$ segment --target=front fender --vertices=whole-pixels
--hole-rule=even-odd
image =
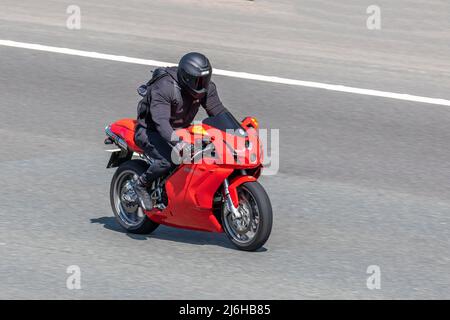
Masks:
[[[256,177],[250,176],[240,176],[233,178],[229,183],[229,190],[230,196],[235,207],[238,207],[239,203],[237,188],[244,183],[257,181]]]

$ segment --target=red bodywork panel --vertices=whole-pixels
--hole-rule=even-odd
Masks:
[[[134,138],[135,133],[135,129],[137,122],[135,119],[121,119],[111,124],[110,127],[111,131],[124,139],[130,149],[138,153],[142,153],[144,151],[138,147],[135,143]]]
[[[181,164],[167,180],[165,185],[168,199],[168,206],[163,210],[155,209],[145,212],[148,217],[158,223],[175,227],[214,232],[223,232],[222,226],[214,214],[213,209],[213,197],[228,176],[236,169],[261,168],[262,154],[254,127],[249,126],[247,131],[254,146],[251,150],[241,150],[235,159],[230,149],[220,139],[212,140],[218,154],[227,159],[227,163],[211,163],[211,161],[201,161],[197,163]],[[134,143],[134,136],[136,120],[132,119],[122,119],[110,125],[111,131],[122,138],[127,144],[130,150],[139,153],[144,152]],[[253,176],[238,176],[229,181],[229,191],[234,204],[238,205],[237,187],[243,183],[257,180],[260,170],[256,170]],[[230,137],[228,133],[222,132],[222,138],[235,139],[236,145],[242,145],[246,140],[238,141],[239,137]],[[192,142],[201,137],[193,133],[189,139]],[[214,129],[203,124],[204,130]],[[253,154],[254,161],[249,161],[249,157]],[[183,136],[186,138],[186,131]]]
[[[161,212],[155,209],[147,213],[150,218],[156,222],[172,226],[198,230],[217,232],[222,232],[222,226],[215,216],[212,209],[214,195],[221,185],[226,177],[232,173],[233,169],[219,167],[212,165],[186,164],[180,166],[166,182],[166,190],[168,198],[168,207]]]

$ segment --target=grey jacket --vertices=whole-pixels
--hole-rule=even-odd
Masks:
[[[171,141],[172,134],[175,129],[188,127],[195,117],[201,105],[204,108],[209,116],[214,116],[227,111],[220,100],[217,91],[216,86],[211,80],[207,94],[202,101],[194,100],[189,94],[184,92],[180,87],[177,80],[177,67],[170,67],[165,69],[168,74],[160,78],[150,85],[146,95],[138,104],[138,126],[152,130],[158,131],[163,138],[173,146],[176,142]]]

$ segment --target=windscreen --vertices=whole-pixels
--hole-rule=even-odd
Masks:
[[[205,124],[221,130],[221,131],[234,130],[234,134],[238,135],[239,136],[246,136],[246,132],[245,131],[242,127],[240,122],[235,119],[229,112],[227,112],[211,117],[207,118],[202,122]]]

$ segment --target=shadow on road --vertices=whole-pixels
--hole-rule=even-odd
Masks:
[[[108,217],[103,217],[90,219],[91,223],[96,224],[101,224],[106,229],[125,234],[129,237],[135,240],[147,240],[152,238],[177,242],[187,243],[195,245],[215,245],[230,249],[236,249],[224,234],[213,233],[172,228],[160,225],[152,234],[147,235],[143,235],[127,233],[116,221],[114,217]],[[261,252],[268,251],[264,247],[257,251]]]

